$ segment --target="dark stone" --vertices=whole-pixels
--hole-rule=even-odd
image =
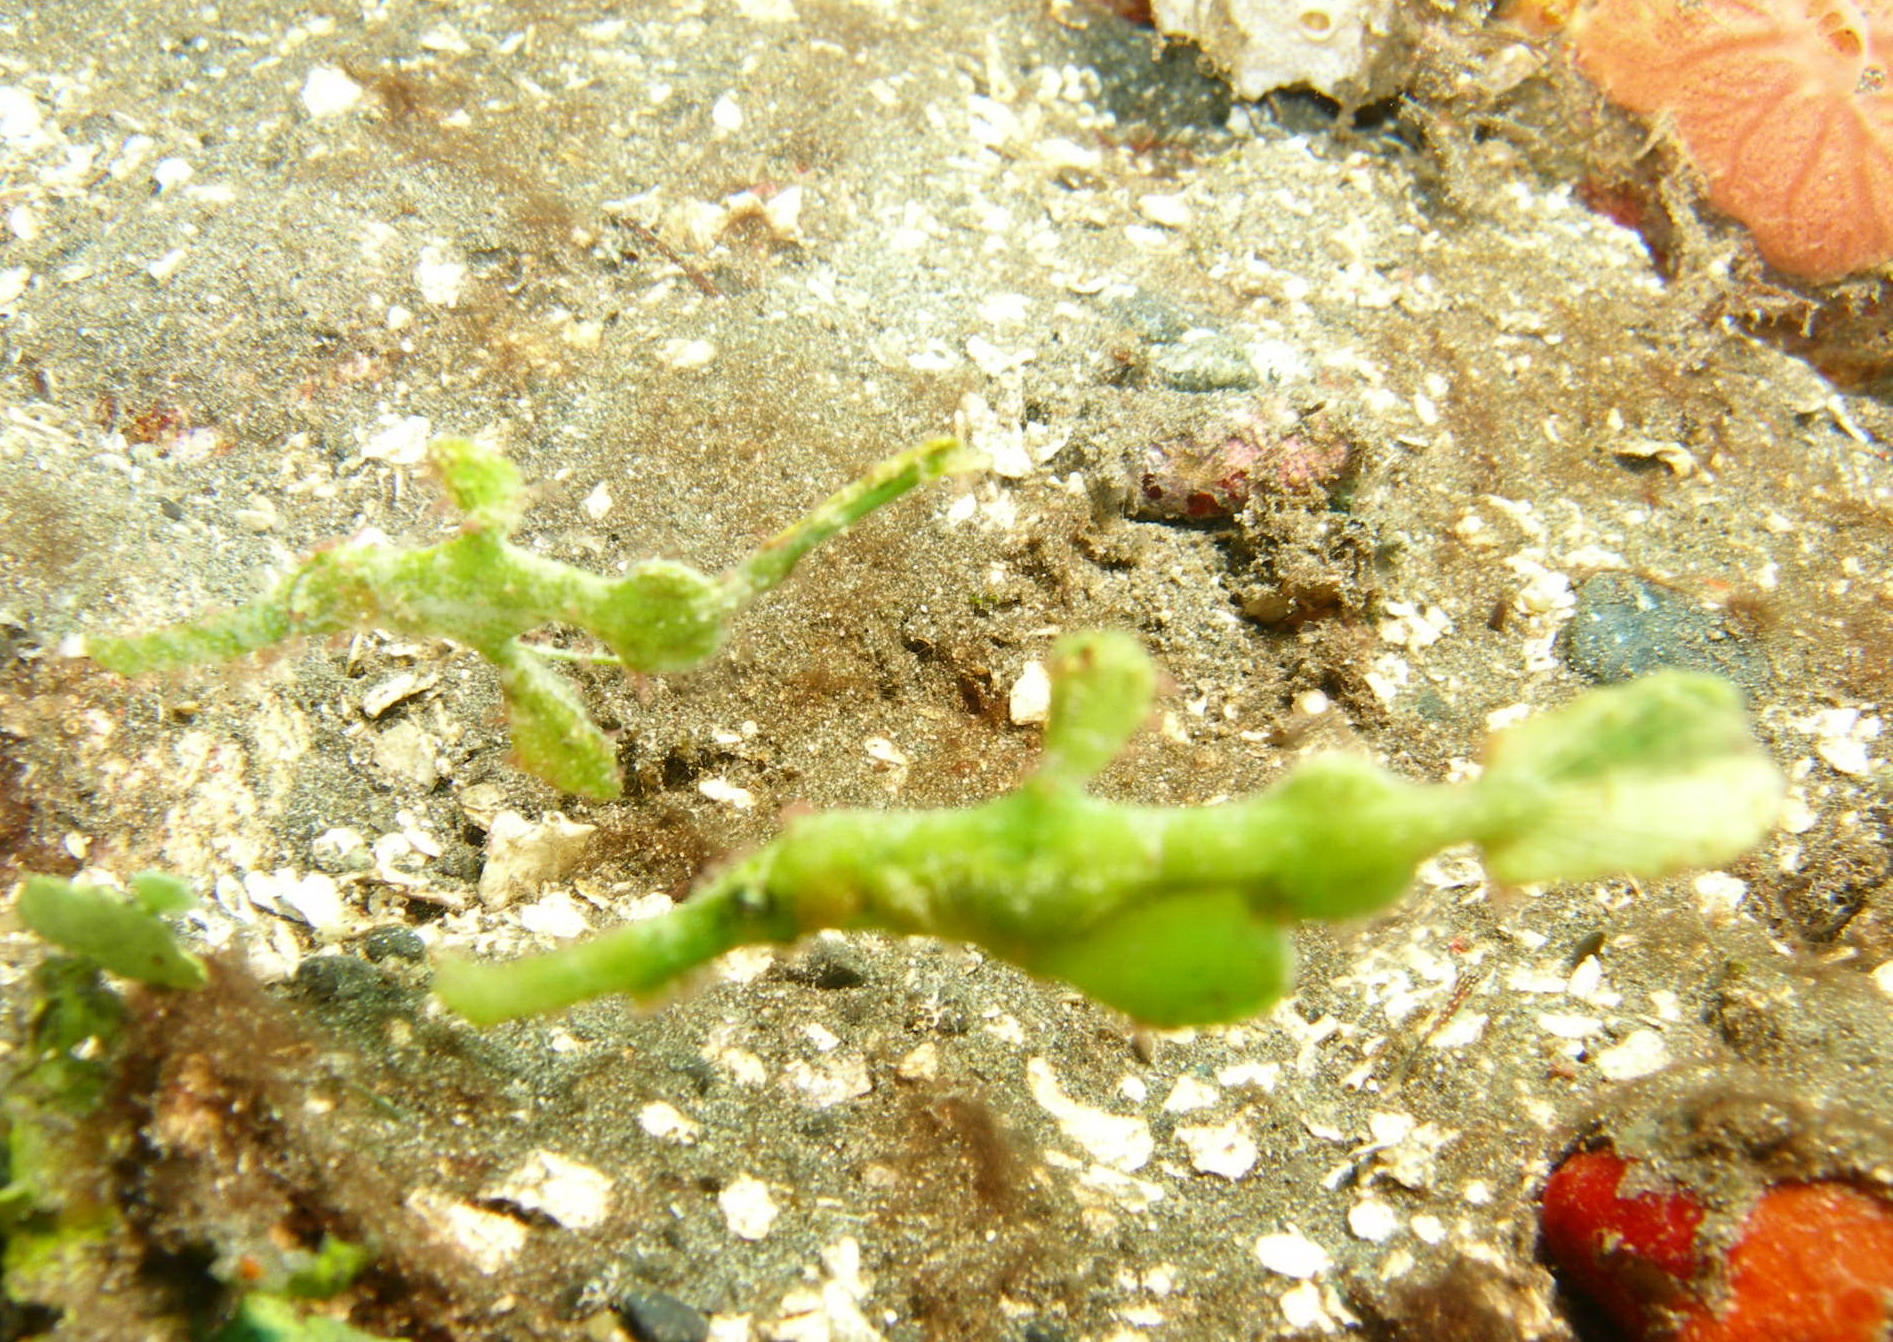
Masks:
[[[444,850],[434,863],[434,868],[439,874],[457,880],[477,882],[485,862],[480,851],[467,843],[459,841],[451,841],[444,845]]]
[[[1762,658],[1728,629],[1717,612],[1705,609],[1683,594],[1628,573],[1612,571],[1595,574],[1578,586],[1576,609],[1561,641],[1562,654],[1574,670],[1600,683],[1619,683],[1663,668],[1722,674],[1753,694],[1765,688],[1769,673]]]
[[[831,942],[818,940],[812,943],[796,958],[782,965],[778,971],[781,977],[790,981],[825,990],[837,990],[858,987],[865,981],[866,975],[860,964],[845,947]]]
[[[418,962],[425,957],[425,943],[415,931],[405,926],[387,926],[374,929],[364,936],[360,944],[362,952],[369,960],[378,962],[389,957]]]
[[[1045,1321],[1034,1320],[1026,1323],[1019,1336],[1020,1342],[1070,1342],[1070,1334],[1063,1328],[1057,1324]]]
[[[385,994],[391,986],[379,971],[362,960],[348,955],[317,955],[302,959],[294,976],[295,986],[320,1003],[342,1003]]]
[[[399,983],[385,970],[365,960],[346,954],[323,954],[302,960],[292,981],[294,989],[304,997],[324,1022],[350,1035],[376,1035],[393,1016],[410,1017],[417,1002],[418,992]]]
[[[709,1334],[708,1320],[703,1313],[675,1298],[660,1292],[625,1291],[612,1302],[612,1308],[636,1342],[705,1342]]]

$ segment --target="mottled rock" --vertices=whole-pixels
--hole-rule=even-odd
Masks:
[[[1718,613],[1704,608],[1683,594],[1628,573],[1611,571],[1595,574],[1578,586],[1576,607],[1561,647],[1566,660],[1579,673],[1602,683],[1617,683],[1661,669],[1680,669],[1721,674],[1754,693],[1763,687],[1769,677],[1765,662],[1729,630]]]
[[[365,935],[361,942],[362,953],[371,961],[377,962],[389,958],[395,958],[418,962],[425,957],[425,943],[413,929],[405,926],[377,927]]]
[[[1200,333],[1196,337],[1158,347],[1150,355],[1150,368],[1164,384],[1174,390],[1193,393],[1250,388],[1257,384],[1259,376],[1244,347],[1231,337],[1217,333]]]

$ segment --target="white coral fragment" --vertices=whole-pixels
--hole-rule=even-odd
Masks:
[[[753,1242],[766,1238],[779,1214],[767,1184],[745,1173],[726,1185],[718,1195],[718,1203],[730,1232],[739,1238]]]
[[[536,891],[541,884],[560,878],[580,860],[597,827],[572,821],[555,811],[536,823],[513,811],[503,811],[495,816],[487,834],[486,857],[479,885],[481,901],[489,907],[501,907],[522,894]]]
[[[1139,1169],[1150,1160],[1155,1144],[1148,1124],[1140,1118],[1116,1115],[1081,1104],[1064,1093],[1048,1061],[1033,1057],[1027,1064],[1027,1080],[1035,1100],[1056,1121],[1065,1137],[1083,1149],[1092,1159],[1113,1170],[1128,1173]]]
[[[489,1212],[459,1201],[437,1190],[422,1188],[409,1193],[405,1205],[427,1228],[431,1238],[454,1247],[483,1274],[493,1275],[513,1259],[525,1245],[528,1229],[517,1220],[504,1214]]]
[[[1274,89],[1304,84],[1332,97],[1359,90],[1372,81],[1369,67],[1388,29],[1392,8],[1388,0],[1152,0],[1156,26],[1167,35],[1191,39],[1224,71],[1238,97],[1258,98]]]
[[[1306,1280],[1333,1268],[1333,1259],[1322,1246],[1294,1230],[1261,1235],[1255,1243],[1255,1254],[1262,1266],[1270,1271],[1293,1279]]]
[[[530,1212],[536,1212],[569,1229],[589,1230],[603,1223],[609,1215],[614,1181],[603,1172],[546,1149],[536,1149],[513,1171],[484,1195],[490,1200],[506,1203]]]
[[[306,111],[312,119],[320,120],[342,115],[353,109],[360,102],[364,89],[340,68],[319,65],[311,69],[301,90],[300,97]]]

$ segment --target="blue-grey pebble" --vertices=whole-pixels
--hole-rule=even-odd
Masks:
[[[1599,683],[1617,683],[1661,669],[1678,669],[1722,674],[1752,694],[1763,690],[1769,677],[1765,660],[1726,626],[1720,615],[1679,592],[1623,571],[1606,571],[1594,575],[1578,585],[1575,611],[1560,644],[1565,661],[1577,672]]]

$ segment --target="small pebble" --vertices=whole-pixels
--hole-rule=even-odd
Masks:
[[[1033,660],[1026,663],[1009,693],[1008,708],[1010,720],[1016,725],[1043,724],[1048,719],[1051,694],[1049,675],[1041,662]]]
[[[1293,1231],[1262,1235],[1255,1243],[1255,1253],[1262,1266],[1272,1272],[1292,1278],[1305,1280],[1332,1269],[1333,1260],[1324,1247]]]
[[[1193,214],[1184,195],[1171,193],[1152,193],[1140,197],[1138,204],[1139,212],[1150,222],[1169,228],[1180,229],[1188,227],[1193,221]]]
[[[705,1342],[709,1335],[709,1321],[700,1311],[669,1295],[659,1292],[626,1291],[611,1302],[612,1309],[636,1342]]]
[[[1257,384],[1258,376],[1243,346],[1231,338],[1220,334],[1211,335],[1161,347],[1151,353],[1150,368],[1172,390],[1194,393],[1251,388]]]
[[[363,88],[338,67],[318,66],[311,70],[301,90],[301,99],[308,114],[312,119],[320,120],[345,114],[358,104],[363,94]]]
[[[377,962],[390,958],[419,962],[424,959],[426,950],[424,941],[413,929],[403,926],[385,926],[374,929],[363,937],[360,946],[363,954],[371,961]]]

